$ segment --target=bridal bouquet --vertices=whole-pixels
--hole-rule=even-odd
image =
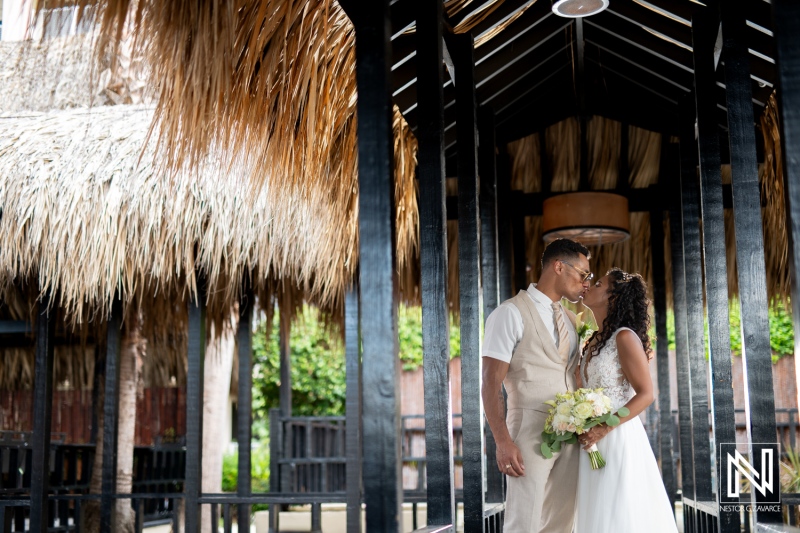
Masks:
[[[610,426],[615,426],[620,423],[619,416],[626,416],[630,413],[626,407],[620,407],[616,413],[612,413],[612,406],[610,398],[603,394],[603,388],[592,389],[582,388],[575,391],[569,391],[557,394],[555,400],[550,400],[544,403],[550,406],[549,413],[542,436],[541,452],[547,458],[552,458],[554,452],[560,451],[562,445],[578,443],[577,436],[585,432],[592,427],[604,423]],[[606,463],[595,444],[588,452],[592,469],[598,469],[604,467]]]

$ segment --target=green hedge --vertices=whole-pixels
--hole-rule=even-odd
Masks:
[[[770,341],[773,354],[773,362],[784,356],[794,354],[794,332],[791,311],[780,303],[776,303],[769,308]],[[740,306],[738,301],[732,300],[729,306],[730,338],[732,355],[740,356],[742,351]],[[670,310],[667,315],[667,333],[669,349],[675,349],[674,313]],[[706,357],[708,353],[708,324],[706,316],[704,321]],[[655,339],[654,325],[651,326],[651,338]]]
[[[293,414],[299,416],[340,415],[344,413],[346,382],[344,349],[341,332],[337,325],[324,324],[317,310],[310,306],[304,306],[300,319],[292,325],[290,338]],[[269,408],[279,407],[280,366],[278,320],[277,315],[271,325],[261,321],[257,326],[253,340],[254,366],[253,390],[254,411],[258,420],[253,424],[256,436],[265,434]],[[398,324],[399,356],[403,370],[414,370],[422,365],[421,308],[401,305],[398,310]],[[455,321],[451,316],[450,339],[450,358],[460,356],[460,332]]]

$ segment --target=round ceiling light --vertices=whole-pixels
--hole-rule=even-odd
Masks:
[[[580,242],[585,245],[594,246],[625,241],[630,235],[630,224],[627,198],[618,194],[603,192],[571,192],[551,197],[543,202],[543,217],[542,222],[543,240],[547,243],[559,238],[567,238]]]
[[[552,7],[552,11],[557,15],[564,17],[572,18],[585,17],[599,13],[607,8],[609,4],[609,0],[553,0]]]

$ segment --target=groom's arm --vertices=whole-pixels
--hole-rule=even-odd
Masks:
[[[502,473],[515,477],[524,475],[524,464],[520,451],[513,441],[505,424],[504,405],[502,394],[502,383],[508,371],[509,363],[490,357],[484,357],[482,363],[482,387],[481,391],[486,417],[494,437],[497,449],[496,459],[498,468]],[[511,464],[511,468],[505,467]]]

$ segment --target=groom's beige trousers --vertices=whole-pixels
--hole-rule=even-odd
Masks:
[[[572,533],[577,487],[579,449],[577,445],[567,445],[551,459],[544,458],[540,451],[542,430],[547,414],[527,409],[512,409],[508,411],[507,422],[510,434],[521,451],[525,467],[525,476],[521,477],[506,476],[508,481],[504,533]]]
[[[525,475],[521,477],[507,477],[508,483],[504,524],[504,533],[571,533],[573,527],[577,486],[579,446],[567,445],[550,460],[541,455],[541,435],[547,415],[547,406],[544,401],[554,399],[556,394],[575,387],[572,369],[577,355],[573,352],[568,360],[563,359],[532,301],[523,291],[510,301],[519,309],[523,323],[523,336],[514,351],[504,383],[508,396],[508,411],[506,421],[510,436],[521,451],[525,467]],[[567,312],[570,321],[574,324],[574,316]],[[577,336],[573,329],[574,340],[577,347]]]

